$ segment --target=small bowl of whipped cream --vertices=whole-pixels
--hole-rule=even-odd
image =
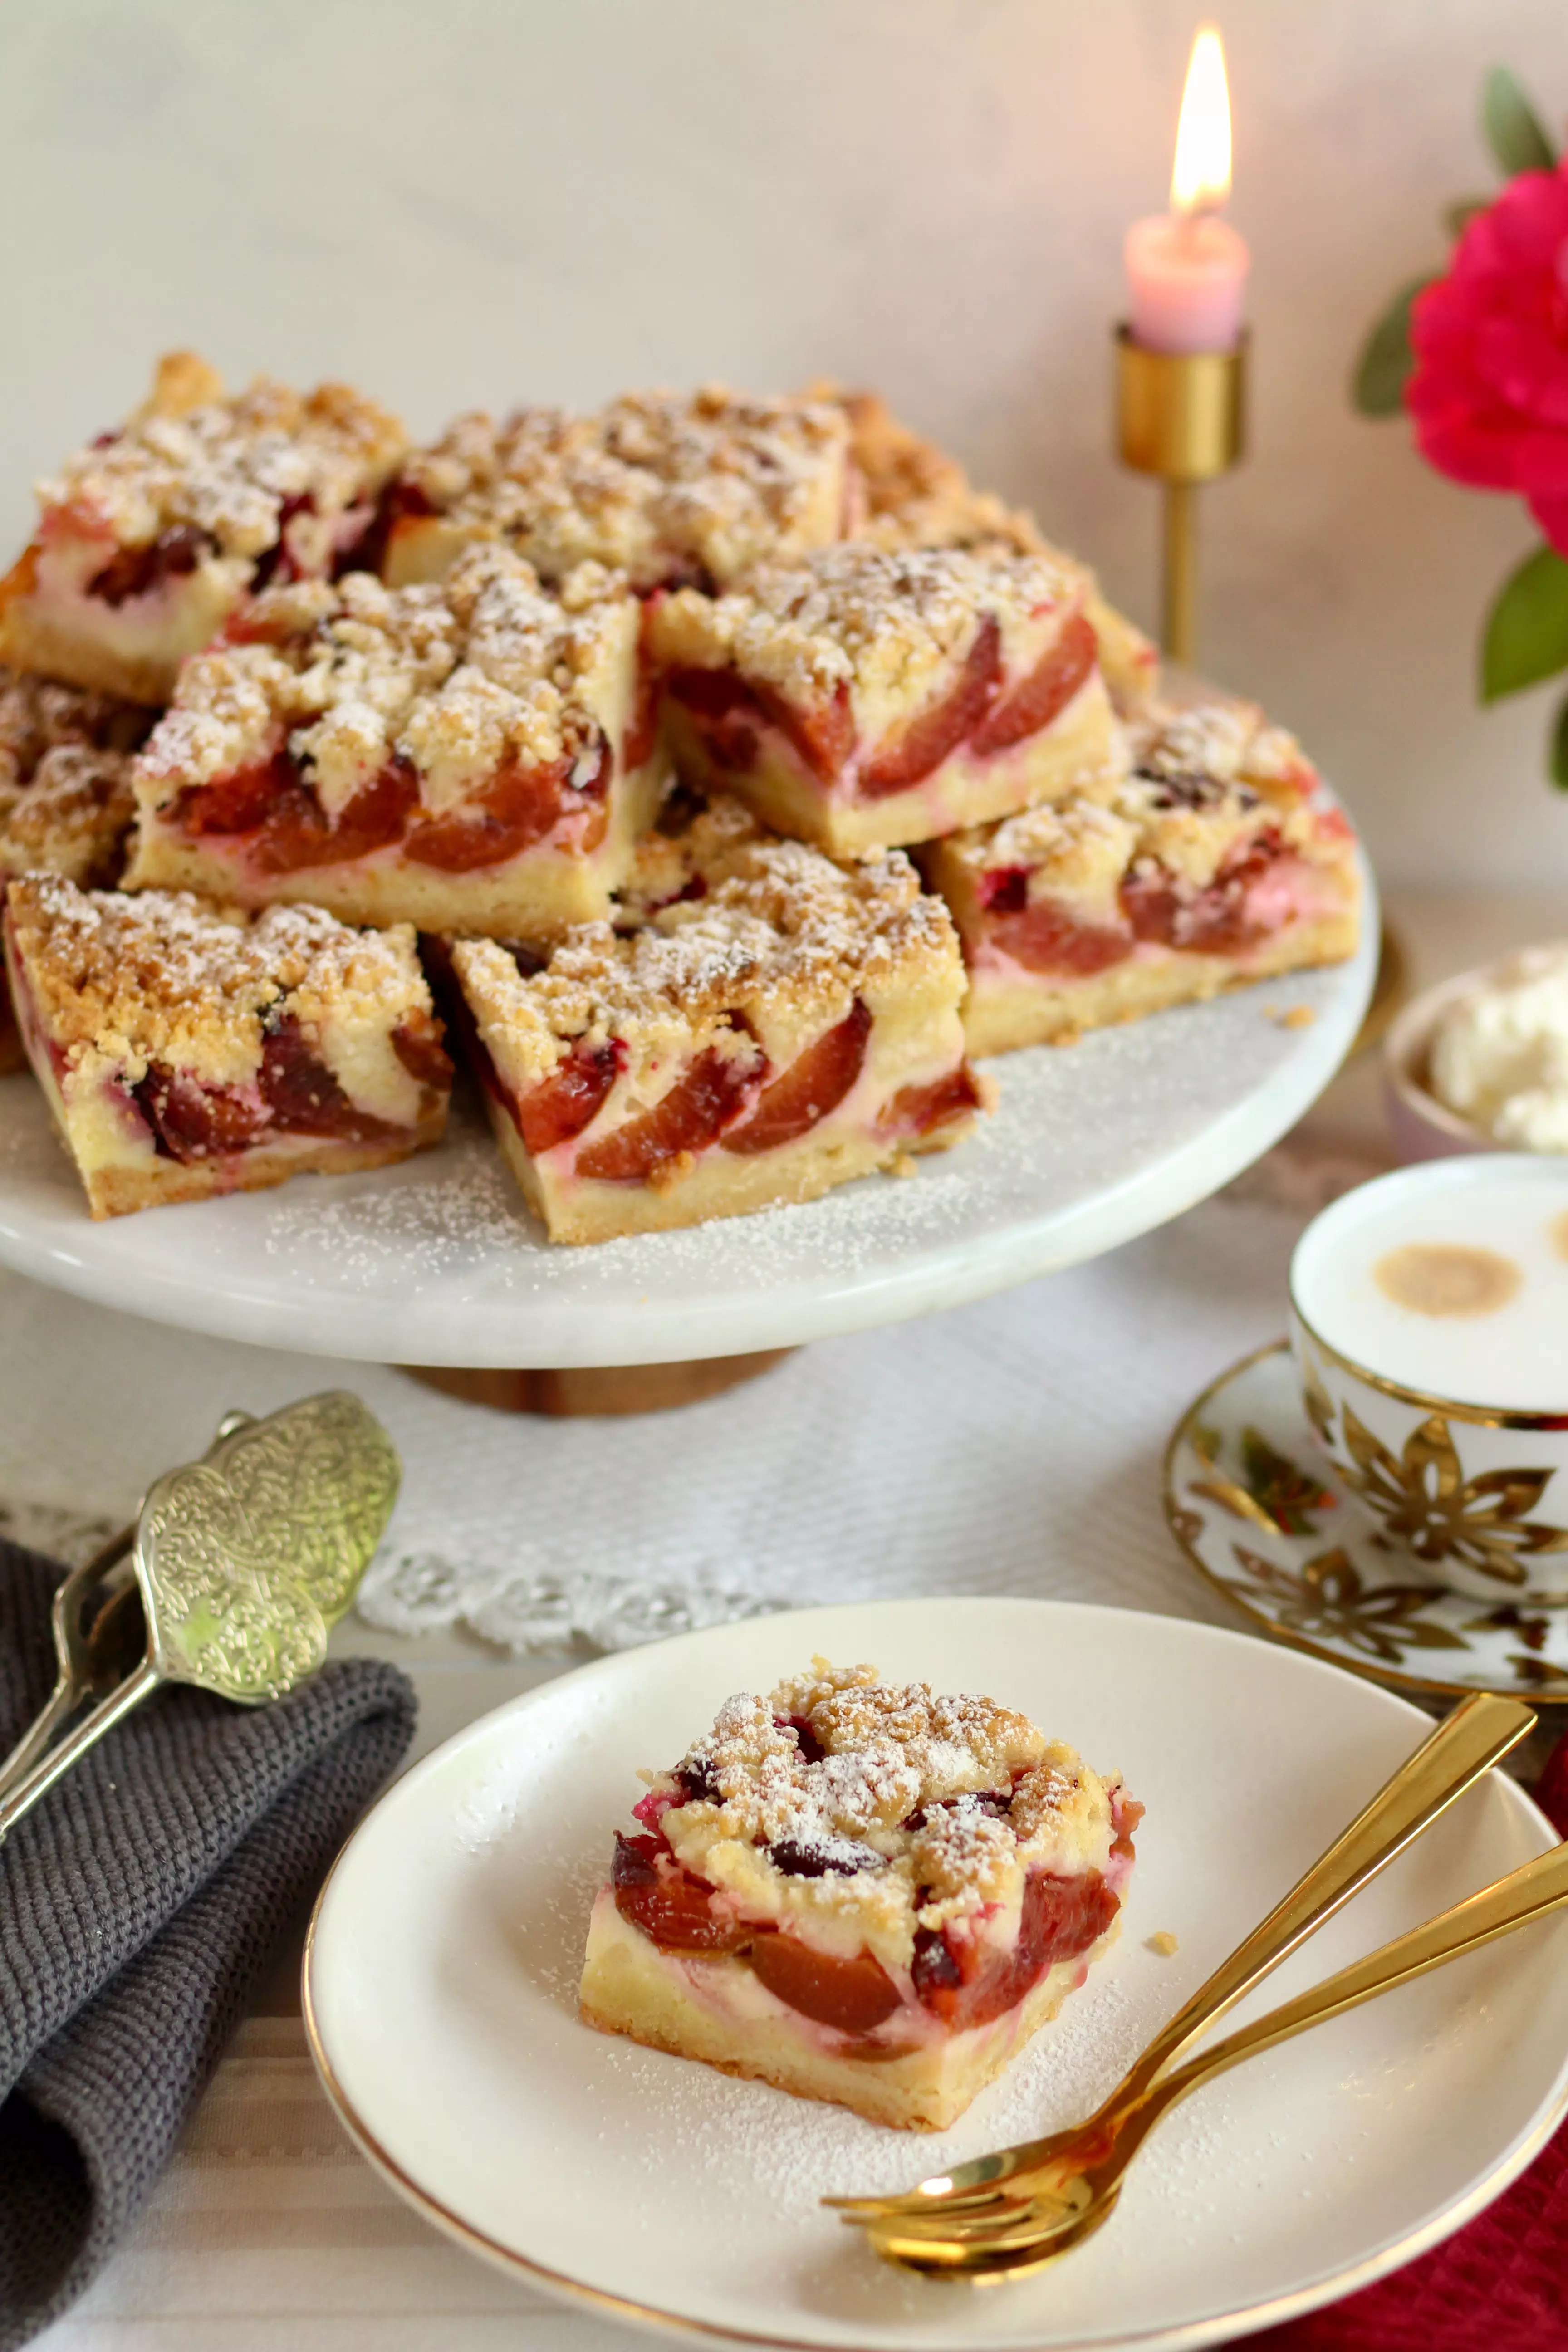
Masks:
[[[1487,1150],[1568,1154],[1568,940],[1530,947],[1487,969],[1461,975],[1415,998],[1392,1026],[1384,1044],[1385,1094],[1391,1130],[1398,1157],[1405,1162]]]

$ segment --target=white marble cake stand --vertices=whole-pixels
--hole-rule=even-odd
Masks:
[[[25,1076],[0,1082],[0,1264],[100,1304],[210,1335],[285,1349],[423,1368],[468,1367],[443,1384],[496,1402],[535,1402],[474,1386],[488,1368],[669,1366],[755,1355],[950,1307],[1106,1251],[1183,1212],[1253,1162],[1305,1112],[1340,1066],[1360,1026],[1374,979],[1380,919],[1369,871],[1363,947],[1351,963],[1257,986],[1057,1048],[1037,1048],[996,1061],[1002,1103],[968,1140],[902,1180],[872,1176],[812,1204],[590,1248],[551,1248],[528,1217],[476,1111],[460,1111],[444,1146],[402,1167],[91,1223],[37,1088]],[[686,1388],[710,1391],[753,1364]]]

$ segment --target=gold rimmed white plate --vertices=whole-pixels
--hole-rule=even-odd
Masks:
[[[1087,2112],[1151,2036],[1426,1731],[1426,1720],[1403,1699],[1249,1634],[1127,1611],[1033,1601],[954,1599],[854,1605],[743,1622],[610,1657],[545,1685],[461,1733],[394,1787],[344,1851],[319,1905],[306,1964],[305,2008],[313,2053],[336,2110],[366,2156],[424,2216],[518,2279],[616,2317],[699,2337],[846,2352],[1054,2352],[1219,2343],[1334,2298],[1418,2253],[1480,2210],[1530,2159],[1568,2105],[1568,1921],[1549,1923],[1359,2011],[1206,2087],[1151,2138],[1105,2231],[1037,2277],[982,2289],[891,2271],[817,2201],[824,2192],[880,2191]],[[949,2134],[908,2136],[584,2028],[574,2000],[589,1906],[643,1766],[677,1758],[729,1693],[769,1685],[815,1652],[1007,1700],[1126,1779],[1148,1808],[1121,1938],[1085,1987]],[[1491,1774],[1253,1999],[1262,2009],[1550,1846],[1552,1831],[1517,1786]],[[1179,1939],[1170,1958],[1149,1947],[1162,1930]]]
[[[1562,1594],[1510,1600],[1503,1589],[1492,1602],[1435,1586],[1414,1557],[1373,1528],[1314,1445],[1288,1343],[1281,1340],[1251,1354],[1205,1388],[1178,1424],[1165,1454],[1164,1501],[1169,1524],[1191,1563],[1261,1629],[1317,1656],[1403,1691],[1444,1697],[1495,1690],[1541,1704],[1568,1704],[1568,1571]]]

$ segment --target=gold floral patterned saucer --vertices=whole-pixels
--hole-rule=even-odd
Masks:
[[[1180,1421],[1166,1452],[1163,1492],[1168,1520],[1183,1551],[1204,1577],[1265,1632],[1314,1654],[1402,1691],[1455,1696],[1479,1690],[1527,1696],[1532,1704],[1568,1703],[1568,1591],[1491,1603],[1433,1585],[1413,1555],[1370,1526],[1313,1443],[1289,1344],[1281,1340],[1249,1355],[1205,1389]]]

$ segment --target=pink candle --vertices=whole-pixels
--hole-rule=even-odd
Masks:
[[[1226,222],[1212,215],[1166,215],[1138,220],[1127,231],[1124,260],[1130,287],[1131,335],[1150,348],[1176,352],[1227,351],[1235,346],[1240,331],[1244,287],[1250,257],[1244,240]]]
[[[1223,53],[1217,30],[1205,25],[1194,40],[1182,105],[1172,186],[1172,213],[1135,222],[1126,235],[1125,261],[1131,294],[1131,328],[1134,340],[1152,348],[1178,353],[1233,349],[1241,331],[1243,296],[1250,256],[1241,236],[1217,215],[1230,190],[1230,119]]]

